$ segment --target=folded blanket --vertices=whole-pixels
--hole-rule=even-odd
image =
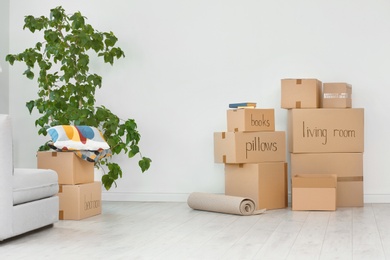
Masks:
[[[48,132],[51,137],[52,141],[48,142],[49,147],[57,151],[62,152],[72,151],[78,156],[84,160],[91,162],[97,162],[101,159],[108,156],[112,156],[112,153],[109,146],[105,140],[101,132],[97,128],[88,126],[59,125],[49,128],[47,132]]]
[[[75,150],[89,150],[94,151],[102,149],[109,149],[110,147],[106,142],[101,132],[97,128],[88,126],[59,125],[52,127],[47,130],[53,142],[54,146],[60,149]]]

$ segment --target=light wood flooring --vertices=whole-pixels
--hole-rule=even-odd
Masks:
[[[156,202],[103,202],[103,214],[79,221],[60,221],[51,227],[38,230],[0,243],[0,259],[203,259],[344,259],[390,259],[390,204],[368,204],[360,208],[340,208],[333,212],[305,212],[291,211],[291,208],[276,210],[270,210],[259,216],[240,216],[191,210],[186,203]]]

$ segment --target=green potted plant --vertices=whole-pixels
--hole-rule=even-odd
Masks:
[[[151,162],[150,158],[142,156],[139,148],[140,134],[137,129],[137,125],[134,119],[122,120],[105,106],[95,106],[95,91],[102,86],[102,77],[90,71],[89,65],[90,55],[94,53],[106,63],[113,65],[114,60],[125,57],[124,52],[116,44],[119,39],[111,32],[99,32],[86,22],[86,18],[79,12],[70,15],[66,14],[64,9],[60,6],[50,10],[50,16],[34,17],[30,15],[25,17],[23,29],[29,29],[32,33],[43,31],[43,39],[30,48],[18,54],[8,54],[5,59],[12,65],[16,62],[24,62],[27,67],[23,74],[29,79],[37,78],[38,88],[38,98],[27,102],[26,105],[30,113],[35,109],[39,112],[40,116],[34,123],[38,128],[38,134],[46,136],[48,128],[58,125],[85,125],[98,128],[102,133],[111,150],[113,155],[124,153],[130,158],[138,154],[140,158],[138,165],[143,172],[149,169]],[[111,156],[100,159],[97,166],[105,165],[107,170],[102,177],[102,183],[108,191],[118,178],[122,178],[122,171],[120,166],[112,160]],[[39,147],[40,151],[49,149],[48,144]]]

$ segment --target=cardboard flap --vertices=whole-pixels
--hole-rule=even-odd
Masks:
[[[337,186],[337,175],[333,174],[301,174],[293,176],[292,180],[292,184],[293,188],[336,188]]]

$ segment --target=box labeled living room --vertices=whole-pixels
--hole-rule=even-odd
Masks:
[[[335,108],[329,109],[323,108],[321,109],[292,109],[288,110],[288,130],[289,152],[294,153],[338,152],[364,152],[364,108],[337,109]]]

